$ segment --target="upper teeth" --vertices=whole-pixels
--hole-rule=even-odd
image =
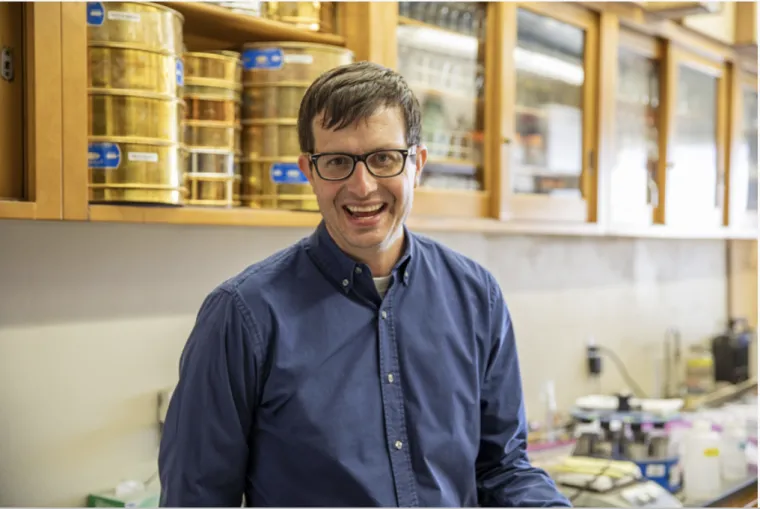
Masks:
[[[365,206],[346,206],[352,213],[355,212],[365,213],[372,212],[379,210],[382,206],[382,203],[377,205]]]

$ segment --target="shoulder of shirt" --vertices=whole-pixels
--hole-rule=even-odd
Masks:
[[[456,275],[477,285],[473,290],[477,292],[487,292],[487,298],[493,305],[493,300],[502,298],[499,285],[495,277],[488,269],[478,262],[433,239],[417,233],[413,233],[422,258],[431,262],[433,268],[437,267],[446,266]]]
[[[283,277],[292,277],[294,264],[303,263],[305,252],[302,240],[288,247],[277,252],[258,262],[252,264],[242,271],[219,285],[218,290],[247,295],[260,292]]]

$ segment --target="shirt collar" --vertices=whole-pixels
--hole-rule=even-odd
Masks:
[[[332,279],[346,292],[353,288],[355,277],[370,269],[364,264],[358,263],[352,259],[341,250],[329,233],[323,219],[311,236],[306,239],[306,250],[315,262],[321,267],[328,277]],[[405,285],[409,285],[410,277],[409,263],[412,259],[417,249],[415,236],[404,226],[405,247],[402,255],[394,267],[392,273],[397,274],[397,278]]]

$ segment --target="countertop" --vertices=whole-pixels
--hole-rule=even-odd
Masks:
[[[690,500],[683,496],[678,496],[685,507],[757,507],[758,489],[757,487],[758,479],[757,473],[747,476],[744,480],[730,481],[724,481],[721,495],[715,498],[708,500]]]

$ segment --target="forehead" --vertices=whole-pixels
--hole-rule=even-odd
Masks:
[[[315,152],[326,152],[330,151],[339,152],[363,153],[382,148],[402,148],[406,147],[404,117],[400,107],[381,107],[368,117],[360,119],[343,129],[338,130],[322,128],[322,122],[323,118],[322,114],[316,117],[312,124],[315,144]]]

